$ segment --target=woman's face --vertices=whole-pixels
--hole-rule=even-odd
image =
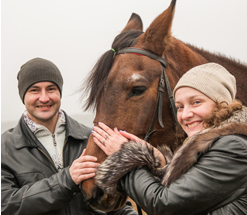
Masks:
[[[207,115],[211,113],[214,108],[216,107],[216,103],[208,97],[199,91],[194,89],[190,87],[181,87],[176,91],[175,96],[175,102],[177,109],[177,115],[178,121],[182,127],[185,132],[187,133],[188,137],[191,137],[196,134],[204,130],[203,124],[203,120]]]

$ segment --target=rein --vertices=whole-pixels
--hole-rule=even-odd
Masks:
[[[158,114],[158,120],[161,127],[164,128],[164,125],[162,119],[162,114],[163,94],[166,86],[167,91],[169,99],[170,107],[175,125],[178,125],[178,123],[176,115],[177,110],[175,106],[175,102],[173,96],[169,81],[165,71],[166,65],[167,67],[167,62],[165,59],[154,53],[146,50],[136,48],[132,48],[128,47],[129,48],[125,48],[121,49],[115,53],[115,55],[129,53],[140,55],[143,55],[148,57],[159,62],[161,62],[160,63],[162,67],[162,71],[159,83],[158,92],[155,111],[149,128],[148,131],[145,136],[144,140],[148,142],[150,136],[157,130],[153,130],[154,124]],[[139,215],[142,215],[142,211],[138,204],[137,206],[138,212]]]

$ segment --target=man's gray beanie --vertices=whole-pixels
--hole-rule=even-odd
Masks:
[[[24,100],[25,94],[29,88],[30,87],[34,84],[38,82],[41,82],[46,81],[55,83],[58,87],[61,97],[62,95],[63,79],[61,74],[59,70],[55,64],[45,59],[39,58],[35,58],[31,60],[30,60],[23,65],[22,65],[20,70],[18,74],[17,75],[19,94],[22,101],[24,104]]]

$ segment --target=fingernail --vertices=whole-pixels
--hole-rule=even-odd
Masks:
[[[94,130],[92,130],[92,133],[94,133]]]

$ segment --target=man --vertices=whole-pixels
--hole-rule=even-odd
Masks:
[[[2,168],[2,184],[1,188],[2,206],[2,215],[10,215],[52,214],[56,215],[97,214],[105,214],[102,212],[93,210],[85,200],[79,188],[79,184],[84,180],[94,176],[98,165],[96,157],[86,155],[85,157],[84,153],[91,130],[68,116],[64,111],[60,109],[63,83],[63,79],[59,70],[53,63],[47,60],[39,58],[36,58],[29,61],[22,66],[17,76],[19,93],[20,97],[26,108],[16,127],[5,132],[2,136],[2,146],[1,150]],[[108,213],[109,214],[137,214],[128,203],[121,210]]]

